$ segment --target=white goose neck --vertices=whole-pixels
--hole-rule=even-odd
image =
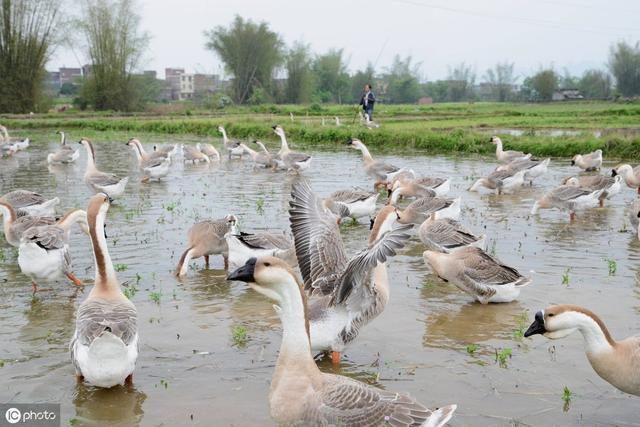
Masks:
[[[142,162],[142,153],[140,148],[137,143],[133,143],[133,147],[132,147],[137,161],[140,163]]]
[[[226,131],[225,129],[221,127],[220,130],[222,134],[224,143],[226,144],[228,141],[228,140],[227,136]]]
[[[86,150],[87,154],[87,156],[86,173],[88,173],[96,171],[95,156],[94,147],[93,149],[92,143],[88,142],[89,143],[83,144]]]
[[[65,133],[61,131],[60,133],[61,139],[61,145],[66,145],[66,138]]]
[[[87,215],[85,211],[81,209],[77,209],[69,213],[62,218],[58,221],[57,226],[67,231],[76,223],[82,221],[82,220],[87,221]]]
[[[278,360],[278,364],[282,363],[286,364],[290,360],[301,361],[313,361],[311,353],[309,336],[306,327],[305,306],[299,285],[291,276],[286,282],[281,284],[278,292],[281,297],[277,311],[282,323],[283,331],[283,336]]]
[[[358,146],[363,155],[363,160],[366,162],[374,161],[367,147],[362,143],[361,142]]]
[[[591,317],[582,313],[572,313],[571,314],[575,319],[576,324],[584,339],[585,343],[585,349],[587,353],[596,354],[605,351],[611,350],[612,346],[603,330],[597,322]]]
[[[496,142],[496,153],[498,154],[502,154],[503,152],[503,147],[502,142],[499,138]]]
[[[11,227],[16,219],[16,213],[14,209],[8,206],[0,204],[0,212],[3,218],[3,229],[5,237],[8,240],[11,235]]]
[[[280,151],[282,152],[289,151],[288,143],[286,137],[286,136],[283,131],[283,133],[279,135],[281,140],[281,147]]]

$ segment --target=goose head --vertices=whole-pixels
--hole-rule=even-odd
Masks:
[[[349,140],[347,140],[346,145],[347,145],[354,149],[358,150],[362,150],[362,149],[364,145],[359,139],[355,138],[349,138]]]
[[[225,130],[223,126],[218,126],[218,132],[223,133],[225,132]]]
[[[375,241],[386,232],[391,230],[393,226],[397,221],[399,217],[396,208],[392,206],[388,205],[382,208],[376,215],[375,217],[371,219],[370,228],[371,232],[369,242],[371,243]]]
[[[275,134],[279,136],[280,137],[284,137],[285,135],[284,129],[279,125],[273,125],[272,128]]]
[[[611,176],[614,177],[618,175],[625,176],[628,174],[633,172],[633,168],[628,164],[621,164],[616,168],[612,169]]]
[[[500,138],[496,136],[492,136],[489,142],[496,145],[499,144],[503,143],[502,142]]]
[[[236,216],[232,214],[227,214],[224,218],[227,224],[228,228],[233,234],[237,234],[237,224],[238,220]]]
[[[297,291],[302,294],[300,286],[295,274],[285,262],[277,258],[268,256],[257,258],[250,258],[245,264],[228,275],[227,279],[241,281],[249,284],[251,288],[279,304],[286,304],[293,287],[298,287]]]
[[[581,160],[582,156],[579,154],[575,155],[574,155],[571,161],[571,165],[574,166],[575,166],[577,162]]]
[[[523,336],[529,337],[533,335],[540,334],[550,339],[558,339],[566,337],[577,330],[579,326],[587,317],[595,320],[593,313],[581,307],[569,305],[552,305],[543,310],[538,311],[535,315],[534,320]]]
[[[124,145],[133,146],[141,143],[140,142],[137,138],[130,138]]]

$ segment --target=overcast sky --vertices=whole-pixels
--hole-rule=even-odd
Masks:
[[[566,67],[571,73],[579,74],[589,67],[603,68],[611,44],[617,40],[640,41],[640,0],[333,0],[310,1],[306,0],[138,0],[143,29],[150,34],[151,40],[144,68],[157,70],[159,78],[164,78],[164,67],[183,67],[189,72],[223,73],[223,68],[215,55],[205,49],[203,31],[221,25],[228,25],[236,14],[258,21],[266,21],[289,44],[300,39],[310,44],[314,52],[323,52],[334,47],[345,48],[351,71],[362,68],[370,61],[380,70],[390,63],[394,55],[412,55],[420,63],[423,76],[430,79],[446,78],[448,66],[464,61],[475,68],[479,79],[487,68],[499,61],[514,61],[518,74],[525,74],[544,66],[552,65],[561,73]],[[76,66],[85,62],[83,50],[60,47],[48,65],[48,69],[56,69],[60,66]]]

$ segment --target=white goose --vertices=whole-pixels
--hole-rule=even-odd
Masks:
[[[499,171],[508,171],[515,172],[523,170],[525,171],[524,178],[523,176],[524,181],[528,181],[530,185],[533,185],[533,180],[547,173],[549,162],[550,164],[550,158],[545,159],[541,161],[542,160],[521,159],[512,161],[506,164],[500,165],[494,170]]]
[[[289,265],[293,267],[297,266],[297,261],[294,246],[291,237],[283,233],[260,232],[254,233],[246,233],[242,232],[238,233],[228,232],[225,237],[228,248],[228,259],[231,266],[237,267],[243,265],[251,258],[265,256],[272,256],[284,260]]]
[[[524,152],[510,150],[504,151],[503,148],[503,144],[500,138],[496,136],[493,136],[490,141],[492,143],[496,146],[496,156],[498,161],[502,163],[507,163],[511,162],[515,160],[523,160],[530,159],[532,155],[523,153]]]
[[[7,128],[4,126],[0,125],[0,130],[3,134],[4,142],[10,144],[14,147],[13,152],[23,150],[29,147],[30,143],[30,138],[13,138],[9,136]]]
[[[582,169],[586,171],[592,171],[599,170],[603,161],[602,152],[601,148],[592,152],[584,155],[578,154],[573,157],[571,161],[571,166],[577,166]]]
[[[404,427],[415,426],[438,427],[444,426],[456,410],[456,405],[448,405],[433,411],[420,404],[408,395],[378,389],[347,377],[320,372],[312,356],[314,333],[312,319],[308,318],[313,309],[307,302],[302,286],[289,266],[280,259],[271,257],[251,258],[243,267],[230,274],[228,279],[246,282],[256,291],[277,303],[274,307],[282,322],[283,336],[269,395],[270,412],[275,424],[283,426],[389,426]]]
[[[145,159],[141,150],[141,144],[135,142],[138,141],[133,139],[125,144],[131,147],[136,157],[139,166],[145,174],[141,181],[143,182],[147,182],[152,179],[157,179],[158,181],[169,174],[170,168],[170,157],[159,152],[154,152],[162,155],[148,156]]]
[[[564,209],[568,210],[570,214],[570,220],[576,219],[576,211],[597,206],[599,205],[605,191],[604,189],[596,190],[587,189],[570,185],[562,185],[551,190],[535,202],[531,212],[532,215],[538,214],[539,209],[547,209],[551,208]]]
[[[55,208],[60,202],[60,198],[56,197],[48,200],[40,194],[26,190],[14,190],[0,197],[0,202],[4,202],[9,204],[15,209],[18,216],[25,215],[47,217],[52,217],[56,215]]]
[[[500,171],[494,171],[486,177],[478,179],[467,191],[473,192],[478,191],[482,187],[492,190],[496,190],[497,194],[502,194],[520,188],[524,183],[524,177],[526,173],[526,170],[504,170]]]
[[[629,188],[637,189],[638,194],[640,194],[640,166],[632,167],[628,164],[622,164],[612,170],[611,174],[612,178],[620,174]]]
[[[185,163],[189,163],[196,164],[202,162],[207,163],[211,162],[208,156],[199,150],[199,148],[195,146],[186,145],[182,145],[183,155]]]
[[[109,195],[109,197],[114,198],[121,196],[123,194],[129,179],[128,177],[120,178],[114,174],[107,173],[99,171],[96,166],[96,159],[95,150],[92,143],[87,138],[82,138],[79,143],[85,147],[87,154],[87,161],[86,170],[84,176],[84,181],[89,188],[96,193],[105,193]]]
[[[196,148],[202,152],[204,154],[212,161],[220,161],[221,157],[218,151],[212,144],[208,143],[197,143]]]
[[[229,160],[233,156],[242,157],[244,151],[242,147],[240,146],[240,142],[236,140],[229,140],[225,129],[223,126],[219,126],[218,131],[222,134],[223,138],[223,144],[228,153]]]
[[[95,284],[88,297],[79,306],[76,318],[76,329],[69,346],[72,360],[78,379],[83,380],[94,386],[106,388],[132,382],[133,373],[138,355],[138,338],[137,313],[135,305],[123,294],[109,255],[104,228],[106,215],[109,208],[109,197],[105,194],[96,194],[90,199],[87,211],[88,222],[96,269]]]
[[[169,150],[155,150],[150,153],[147,153],[139,139],[135,138],[131,138],[125,145],[127,145],[134,149],[139,166],[142,166],[142,163],[150,160],[159,158],[163,159],[167,158],[170,159],[174,153],[173,149]]]
[[[53,153],[49,153],[47,157],[47,164],[61,164],[72,163],[76,161],[79,156],[79,150],[75,150],[70,146],[66,144],[66,137],[63,131],[55,132],[61,136],[60,147]]]
[[[289,148],[284,130],[281,126],[276,125],[272,127],[274,133],[280,137],[281,141],[281,148],[277,154],[276,159],[280,166],[292,171],[300,172],[309,168],[313,157],[304,153],[294,152]]]
[[[350,217],[354,220],[364,217],[372,218],[376,210],[376,203],[379,197],[379,193],[375,192],[370,192],[358,189],[353,189],[349,190],[337,190],[328,197],[324,199],[324,205],[336,215],[342,218]]]
[[[18,263],[23,273],[31,278],[33,291],[37,292],[37,282],[42,281],[54,281],[66,275],[76,286],[81,286],[82,282],[74,275],[71,269],[71,261],[69,251],[69,237],[72,225],[78,223],[83,231],[88,234],[87,213],[82,209],[71,209],[59,221],[52,225],[45,225],[28,228],[22,235],[18,255]]]
[[[254,167],[260,167],[267,168],[276,166],[276,163],[262,142],[258,141],[253,142],[260,147],[260,151],[254,150],[247,146],[243,143],[240,144],[244,151],[250,156],[254,163]]]
[[[376,179],[374,186],[374,189],[381,185],[387,185],[388,182],[393,180],[396,175],[405,171],[405,170],[383,162],[374,160],[367,147],[359,139],[351,138],[347,141],[347,145],[362,153],[365,172],[372,178]]]

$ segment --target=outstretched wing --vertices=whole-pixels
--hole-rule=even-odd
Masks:
[[[327,294],[332,292],[339,275],[344,269],[347,263],[344,247],[335,216],[323,206],[322,200],[314,194],[306,180],[302,179],[293,184],[290,205],[290,220],[298,262],[303,279],[305,290],[314,294]]]
[[[385,233],[370,245],[368,249],[362,251],[351,259],[340,278],[340,280],[330,304],[341,304],[348,300],[349,305],[360,305],[373,295],[371,275],[372,270],[379,263],[383,263],[389,258],[396,255],[397,250],[401,249],[410,237],[409,231],[414,225],[396,225],[393,229]]]

